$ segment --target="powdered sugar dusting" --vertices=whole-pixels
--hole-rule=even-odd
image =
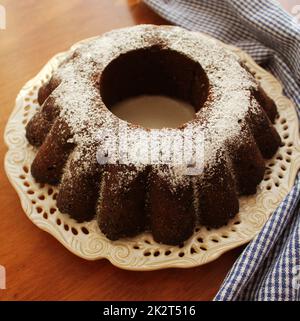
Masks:
[[[166,142],[164,146],[151,144],[151,136],[158,134],[171,139],[176,142],[173,151],[180,150],[182,141],[175,138],[183,135],[183,128],[155,130],[142,128],[125,122],[119,119],[107,109],[102,100],[99,89],[99,82],[100,76],[107,65],[121,54],[158,43],[162,49],[171,49],[183,54],[200,64],[208,77],[210,88],[210,98],[196,114],[196,119],[185,124],[184,130],[191,133],[191,140],[195,140],[199,132],[204,136],[204,162],[217,162],[216,152],[222,150],[226,153],[226,141],[232,137],[240,140],[241,130],[239,123],[243,121],[250,107],[250,91],[257,88],[257,84],[240,65],[236,56],[221,48],[217,42],[198,33],[190,32],[178,27],[143,25],[113,31],[92,39],[79,45],[71,51],[72,58],[63,63],[53,76],[62,80],[60,85],[52,94],[61,108],[61,116],[70,126],[74,136],[73,141],[77,146],[71,158],[85,159],[85,165],[80,169],[89,172],[89,159],[95,159],[95,146],[99,147],[112,144],[122,145],[120,138],[116,139],[118,129],[126,123],[129,134],[129,151],[134,149],[141,140],[150,142],[139,154],[139,159],[132,163],[136,166],[136,170],[143,170],[148,163],[149,155],[159,155],[161,150],[168,147]],[[175,187],[186,183],[186,178],[178,171],[174,170],[176,166],[176,161],[171,171],[157,170],[162,177],[169,177],[170,184]],[[109,156],[118,159],[118,154]]]

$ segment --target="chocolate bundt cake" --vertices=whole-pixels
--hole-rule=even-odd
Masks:
[[[191,236],[197,224],[215,228],[222,226],[239,211],[238,196],[256,193],[257,186],[263,178],[265,167],[265,159],[273,156],[281,142],[278,134],[272,125],[277,113],[275,104],[265,93],[250,73],[234,54],[227,51],[216,41],[198,33],[171,26],[140,25],[110,32],[82,43],[70,51],[68,56],[53,74],[50,80],[39,89],[38,100],[41,107],[26,127],[26,137],[31,144],[39,148],[30,170],[36,181],[59,186],[57,205],[61,213],[66,213],[79,222],[97,219],[101,231],[111,240],[132,236],[146,230],[151,231],[156,241],[168,244],[179,244]],[[145,94],[170,96],[190,103],[195,109],[195,118],[177,128],[149,129],[121,120],[109,110],[114,104],[126,98]],[[188,163],[184,169],[177,156],[185,149],[192,150],[192,146],[203,150],[201,171],[192,172],[195,163]],[[161,144],[150,144],[157,135]],[[139,154],[132,153],[140,145]],[[153,161],[154,154],[158,157]]]

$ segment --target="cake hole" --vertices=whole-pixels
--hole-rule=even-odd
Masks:
[[[203,246],[201,246],[200,249],[204,251],[207,251],[207,248]]]
[[[39,200],[45,200],[45,196],[44,195],[40,195],[38,196]]]
[[[31,201],[32,204],[36,204],[36,201],[34,200]]]
[[[287,121],[284,117],[280,122],[281,124],[285,124]]]
[[[279,182],[275,182],[275,186],[278,187],[279,187],[280,183],[279,185]]]
[[[200,228],[198,226],[196,229],[195,227],[195,232],[199,232],[200,230]]]
[[[69,226],[66,224],[64,224],[64,227],[65,231],[69,231]]]
[[[279,155],[275,158],[278,160],[283,160],[283,159],[282,155]]]
[[[137,250],[141,249],[140,248],[138,245],[134,245],[133,248]]]
[[[238,121],[238,124],[241,124],[242,122],[242,120],[240,118]]]
[[[29,187],[30,187],[29,181],[28,183],[26,180],[23,184],[24,186]]]
[[[81,230],[84,234],[88,235],[89,233],[89,231],[86,227],[82,227]]]
[[[289,147],[293,146],[293,144],[294,143],[290,142],[286,145]]]
[[[184,247],[184,243],[182,243],[178,245],[178,248],[183,248]]]
[[[23,169],[25,173],[28,173],[29,172],[29,168],[27,166],[23,166]]]
[[[288,155],[292,155],[292,150],[290,149],[288,149],[287,152]]]
[[[56,192],[55,195],[54,193],[52,197],[54,201],[55,200],[56,200],[58,195]]]
[[[288,129],[288,125],[284,125],[283,128],[283,130],[287,130]]]
[[[151,252],[147,251],[145,253],[144,251],[144,256],[150,256],[151,254]]]
[[[165,250],[165,255],[168,256],[172,253],[170,252],[172,251],[168,250],[166,252]]]
[[[231,228],[232,233],[233,232],[236,232],[236,229],[235,228]]]
[[[278,173],[278,176],[281,180],[283,178],[283,174],[282,173]]]
[[[41,207],[37,207],[36,209],[39,214],[43,212],[43,209]]]
[[[34,191],[30,189],[30,190],[27,191],[27,194],[32,195],[34,194]]]
[[[39,186],[39,188],[44,188],[45,186],[45,184],[44,183],[40,183]]]
[[[50,214],[54,214],[56,212],[56,208],[52,208],[54,207],[50,208]]]
[[[61,225],[61,220],[59,219],[57,219],[56,222],[57,225]]]
[[[160,253],[159,251],[155,251],[153,255],[156,257],[157,257],[161,254]]]
[[[178,256],[180,257],[184,257],[185,253],[183,252],[179,252]]]
[[[43,215],[44,220],[45,219],[48,219],[48,214],[45,212]]]
[[[20,175],[19,178],[23,180],[26,179],[25,175]]]
[[[289,137],[289,133],[288,135],[287,133],[283,135],[283,138],[286,139]]]
[[[73,234],[74,235],[78,235],[78,232],[76,228],[72,227],[71,230]]]
[[[272,162],[268,164],[269,167],[273,167],[275,164],[276,163]]]
[[[129,98],[118,103],[111,107],[111,112],[113,113],[121,119],[125,120],[133,124],[137,124],[147,128],[176,128],[189,121],[193,120],[195,117],[194,107],[182,101],[167,97],[161,96],[142,96]]]
[[[236,225],[238,225],[242,222],[239,221],[237,221],[233,223]]]
[[[24,108],[25,111],[28,111],[30,109],[30,105],[26,105]]]
[[[22,122],[22,124],[26,125],[27,123],[27,119],[24,119]]]
[[[48,194],[49,196],[53,194],[53,189],[51,188],[48,189]]]
[[[213,242],[216,243],[220,242],[219,241],[219,240],[215,238],[214,238],[210,240]]]
[[[151,245],[151,242],[150,241],[146,239],[147,240],[144,240],[145,243]]]
[[[221,235],[222,238],[227,239],[229,236],[225,234]]]
[[[285,165],[281,165],[281,169],[284,171],[286,171],[286,166]]]
[[[290,163],[291,161],[291,159],[288,155],[285,160],[286,160],[286,162]]]
[[[269,183],[266,187],[267,190],[271,190],[271,185]]]
[[[100,81],[100,93],[103,101],[108,108],[121,119],[149,128],[161,128],[165,127],[176,128],[194,118],[196,113],[203,105],[207,99],[209,91],[209,84],[208,77],[199,63],[176,51],[164,48],[158,44],[141,49],[133,50],[119,56],[107,65],[102,74]],[[161,104],[158,106],[158,99],[162,99]],[[129,98],[132,103],[130,106]]]
[[[284,147],[285,146],[285,142],[283,141],[281,141],[280,146],[280,147]]]

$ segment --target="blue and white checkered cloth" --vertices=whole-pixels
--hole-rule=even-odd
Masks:
[[[234,44],[249,53],[255,60],[273,73],[284,84],[284,93],[295,102],[296,106],[300,106],[300,26],[295,19],[281,8],[277,2],[270,0],[224,0],[143,0],[147,4],[163,17],[172,23],[179,25],[188,29],[200,31],[211,35],[227,43]],[[225,300],[300,300],[300,174],[298,174],[294,187],[266,224],[260,233],[245,249],[228,274],[214,300],[218,301]],[[300,118],[300,108],[298,108],[298,115]]]

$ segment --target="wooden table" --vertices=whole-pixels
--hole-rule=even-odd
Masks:
[[[7,300],[209,300],[213,298],[226,274],[243,248],[236,249],[224,255],[217,261],[201,267],[190,269],[172,269],[149,272],[132,272],[118,269],[105,260],[87,262],[71,254],[51,236],[35,227],[25,216],[16,193],[7,179],[2,165],[0,171],[0,265],[5,266],[7,273],[7,290],[0,290],[0,299]],[[143,23],[162,24],[166,22],[137,0],[74,0],[70,1],[52,0],[22,0],[0,1],[5,6],[7,14],[7,29],[0,32],[0,129],[2,137],[7,119],[14,105],[15,98],[19,90],[26,81],[34,76],[47,61],[56,53],[65,50],[74,43],[84,38],[99,34],[114,28]],[[3,164],[6,147],[1,139],[0,146],[1,165]],[[284,1],[287,9],[298,1]]]

